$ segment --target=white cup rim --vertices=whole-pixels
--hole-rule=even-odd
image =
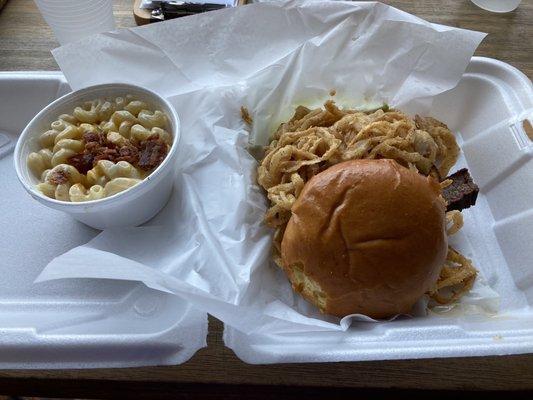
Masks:
[[[72,15],[76,13],[81,15],[92,12],[96,10],[106,10],[105,3],[99,3],[87,8],[80,9],[78,8],[66,8],[60,7],[54,8],[42,7],[38,7],[42,14],[43,13],[49,15]]]
[[[78,31],[83,32],[88,31],[92,31],[91,28],[104,26],[113,21],[110,19],[99,19],[99,21],[86,24],[81,25],[77,24],[67,25],[63,24],[47,23],[53,30],[57,29],[67,31]],[[113,27],[109,29],[114,29]]]
[[[43,18],[58,21],[74,21],[81,22],[96,16],[113,15],[106,10],[96,9],[90,11],[86,13],[60,14],[53,14],[46,12],[41,12]]]
[[[74,8],[86,6],[92,6],[95,4],[109,3],[112,4],[112,0],[94,0],[86,1],[88,0],[78,1],[74,1],[70,0],[67,2],[63,0],[56,1],[38,0],[34,0],[39,6],[43,6],[47,7],[48,6],[61,8],[63,7],[70,8]]]
[[[98,0],[94,3],[93,2],[87,7],[77,7],[70,5],[61,5],[53,6],[41,4],[38,4],[38,7],[41,13],[45,13],[49,15],[57,12],[59,14],[65,14],[62,12],[67,11],[69,16],[73,13],[80,13],[82,14],[88,11],[89,12],[103,8],[107,5],[107,0]]]
[[[46,20],[61,21],[77,21],[82,22],[88,19],[86,18],[93,19],[96,17],[106,15],[112,16],[113,14],[104,9],[100,8],[94,8],[86,12],[80,13],[74,12],[70,13],[57,13],[40,10],[42,15]]]
[[[110,19],[105,19],[101,18],[93,21],[89,21],[85,24],[79,24],[75,23],[71,24],[63,24],[65,23],[58,24],[53,21],[47,24],[52,28],[57,28],[72,31],[81,31],[92,30],[89,28],[105,25],[109,25],[114,20]],[[113,27],[109,29],[114,29]]]

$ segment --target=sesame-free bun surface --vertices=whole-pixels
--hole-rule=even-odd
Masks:
[[[447,236],[445,230],[445,205],[440,196],[440,187],[437,181],[401,166],[392,159],[347,161],[333,166],[313,177],[305,186],[293,207],[292,214],[283,237],[281,251],[283,268],[295,289],[325,313],[341,317],[356,313],[376,318],[384,318],[397,314],[408,313],[416,301],[436,282],[447,253]]]

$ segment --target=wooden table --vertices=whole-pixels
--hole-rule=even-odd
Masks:
[[[463,358],[320,364],[294,364],[259,366],[247,365],[238,360],[232,352],[222,345],[222,323],[211,318],[208,347],[200,351],[188,362],[180,366],[120,369],[78,370],[0,371],[0,394],[15,393],[22,395],[95,397],[112,397],[125,398],[127,393],[152,399],[173,394],[174,398],[196,398],[200,392],[206,397],[217,397],[287,398],[297,394],[311,398],[339,396],[353,397],[353,388],[383,392],[393,389],[414,390],[533,390],[533,355],[473,358]],[[516,12],[501,15],[489,13],[479,9],[466,0],[430,0],[422,1],[394,0],[385,2],[433,22],[490,32],[476,54],[496,58],[514,65],[531,78],[533,74],[533,0],[524,0]],[[0,14],[0,70],[54,70],[59,69],[49,52],[58,44],[31,0],[10,0]],[[132,26],[134,22],[131,10],[132,1],[120,0],[114,2],[118,26]]]

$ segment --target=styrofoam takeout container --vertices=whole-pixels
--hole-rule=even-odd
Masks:
[[[389,322],[372,323],[356,322],[347,331],[313,332],[263,335],[257,334],[246,335],[226,324],[224,335],[225,344],[234,350],[240,359],[252,364],[299,362],[349,361],[443,357],[503,355],[533,353],[533,137],[528,136],[524,124],[533,123],[533,87],[531,81],[522,73],[508,64],[488,58],[473,57],[459,84],[454,88],[435,97],[429,115],[445,122],[456,135],[462,151],[461,156],[453,171],[467,166],[480,189],[477,205],[463,211],[465,225],[458,234],[452,237],[452,245],[471,259],[487,282],[500,296],[498,312],[494,314],[473,309],[453,310],[445,314],[414,318],[402,318]]]
[[[69,93],[52,102],[39,112],[28,124],[18,139],[14,154],[15,170],[20,181],[26,190],[34,199],[51,208],[68,213],[76,219],[96,229],[104,229],[116,227],[135,226],[145,222],[154,216],[166,203],[172,190],[174,180],[175,164],[180,135],[179,120],[176,112],[166,99],[147,89],[129,84],[115,83],[93,86]],[[133,187],[109,197],[92,201],[75,203],[62,201],[50,198],[41,193],[35,186],[39,181],[29,169],[27,165],[27,159],[29,154],[40,149],[38,138],[42,133],[49,129],[51,123],[57,119],[60,114],[71,114],[76,106],[82,105],[84,101],[89,101],[99,98],[113,98],[132,94],[137,99],[144,101],[155,109],[163,111],[168,116],[169,124],[169,130],[173,138],[173,142],[168,154],[161,164],[145,179]]]
[[[92,239],[99,232],[76,221],[66,214],[44,206],[27,195],[18,180],[13,165],[13,147],[23,128],[44,106],[71,90],[60,72],[0,72],[0,208],[2,212],[0,219],[0,343],[0,369],[37,368],[99,368],[153,365],[173,365],[184,362],[205,344],[207,329],[207,316],[176,296],[154,291],[138,283],[103,280],[62,280],[34,285],[33,281],[53,258]]]

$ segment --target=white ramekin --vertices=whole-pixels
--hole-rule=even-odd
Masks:
[[[176,159],[180,133],[179,119],[174,109],[168,101],[150,90],[130,84],[114,83],[92,86],[73,92],[59,98],[40,111],[29,123],[21,134],[16,145],[14,156],[14,163],[18,178],[26,190],[32,197],[48,207],[68,213],[74,218],[94,228],[101,229],[139,225],[153,217],[166,203],[171,193],[175,176]],[[169,130],[173,137],[173,142],[169,152],[161,164],[145,179],[133,187],[109,197],[92,201],[75,203],[56,200],[46,196],[36,189],[36,185],[40,181],[32,174],[27,165],[27,158],[30,153],[40,149],[38,138],[42,133],[50,129],[50,124],[62,114],[71,114],[76,106],[80,106],[83,102],[105,97],[112,98],[129,95],[128,94],[151,105],[155,109],[160,110],[167,114],[169,122]]]

